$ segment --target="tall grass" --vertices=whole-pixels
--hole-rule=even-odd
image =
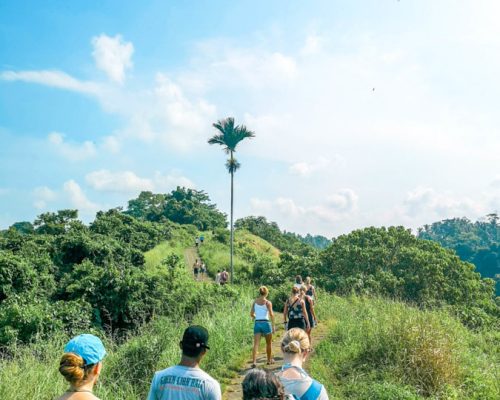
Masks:
[[[330,334],[316,349],[316,356],[311,363],[311,375],[326,384],[332,399],[420,399],[424,398],[441,399],[499,399],[498,374],[500,363],[498,357],[498,342],[494,343],[491,336],[499,337],[494,332],[472,333],[451,316],[443,311],[422,311],[401,303],[378,299],[349,298],[345,299],[332,296],[322,296],[317,307],[320,318],[330,320]]]
[[[119,344],[108,337],[105,341],[109,355],[105,358],[101,381],[95,391],[101,399],[117,400],[145,399],[154,372],[177,363],[180,357],[179,341],[188,322],[182,319],[177,320],[161,317],[147,325],[123,344]],[[206,326],[210,334],[210,349],[201,366],[224,385],[235,373],[243,358],[250,354],[252,338],[252,326],[248,313],[248,308],[252,298],[250,289],[239,288],[238,300],[223,300],[196,315],[191,322]],[[58,364],[64,344],[68,338],[60,335],[49,342],[35,344],[14,349],[12,358],[0,360],[0,399],[5,400],[32,399],[54,399],[68,388],[58,371]]]

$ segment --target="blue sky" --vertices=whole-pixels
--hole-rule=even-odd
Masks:
[[[402,224],[412,228],[444,218],[464,215],[474,219],[500,209],[500,115],[497,110],[500,94],[500,29],[495,18],[500,12],[498,1],[366,0],[362,1],[147,1],[60,2],[4,1],[0,4],[0,229],[20,220],[32,220],[40,213],[65,208],[79,208],[82,219],[89,222],[98,210],[124,205],[142,190],[166,192],[181,184],[206,191],[224,212],[229,209],[229,180],[224,168],[225,154],[205,142],[214,132],[210,123],[230,115],[256,132],[256,139],[242,143],[237,156],[242,165],[236,176],[236,216],[264,215],[287,230],[335,236],[359,227]]]

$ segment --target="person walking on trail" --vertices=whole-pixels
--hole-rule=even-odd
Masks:
[[[213,378],[200,368],[200,364],[209,349],[208,342],[209,337],[208,332],[203,326],[190,326],[184,332],[180,345],[182,352],[181,360],[178,365],[156,372],[153,378],[147,400],[221,400],[221,391],[220,384]]]
[[[264,399],[283,400],[285,399],[285,392],[284,387],[280,380],[273,372],[260,369],[251,369],[246,375],[242,383],[243,400],[260,400]]]
[[[93,389],[98,379],[102,369],[102,361],[106,354],[105,348],[99,338],[90,334],[82,334],[71,339],[66,345],[64,349],[64,353],[60,361],[59,367],[59,371],[70,384],[70,388],[61,396],[56,400],[100,400],[93,393]]]
[[[318,321],[315,312],[314,307],[314,303],[310,296],[307,295],[307,291],[306,286],[302,286],[300,290],[300,297],[304,302],[306,311],[310,325],[309,329],[305,329],[308,336],[310,344],[312,351],[312,345],[311,332],[313,328],[317,325]]]
[[[199,247],[200,241],[199,237],[196,237],[195,240],[195,246],[198,247]]]
[[[264,336],[266,341],[266,345],[267,365],[270,365],[274,363],[272,356],[272,336],[275,331],[275,323],[273,310],[271,301],[267,300],[269,292],[266,286],[261,286],[259,289],[259,296],[252,304],[250,315],[253,320],[254,318],[254,340],[252,356],[252,367],[255,368],[256,364],[256,358],[260,343],[261,337]]]
[[[225,269],[221,272],[220,283],[222,286],[226,284],[227,284],[229,278],[229,274]]]
[[[202,277],[204,277],[207,271],[206,265],[203,261],[201,264],[201,271]]]
[[[216,275],[215,278],[215,283],[218,285],[222,284],[221,283],[221,274],[220,270],[218,270]]]
[[[295,280],[294,287],[295,287],[300,290],[300,289],[303,285],[304,284],[302,279],[301,275],[296,275]]]
[[[307,400],[328,400],[328,395],[325,388],[322,384],[310,377],[303,368],[303,364],[306,359],[310,349],[310,344],[306,332],[299,328],[294,328],[287,331],[282,339],[281,348],[284,360],[284,364],[281,370],[277,374],[285,389],[285,393],[292,396],[296,399]]]
[[[285,326],[286,330],[296,327],[303,329],[305,331],[309,329],[310,327],[309,319],[307,314],[304,300],[300,296],[300,291],[295,285],[292,289],[291,295],[285,303],[284,310],[284,318]]]
[[[196,280],[198,280],[199,274],[199,266],[198,261],[196,262],[195,263],[193,267],[193,271],[195,279]]]
[[[314,303],[317,299],[315,287],[312,284],[312,282],[311,277],[307,276],[305,281],[306,293],[313,301]]]

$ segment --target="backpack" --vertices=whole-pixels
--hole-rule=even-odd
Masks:
[[[227,282],[228,277],[228,273],[225,271],[224,270],[221,274],[221,279],[220,277],[221,282]]]

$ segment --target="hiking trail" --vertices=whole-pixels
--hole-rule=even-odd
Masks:
[[[267,358],[265,352],[265,339],[261,338],[261,344],[257,358],[257,367],[275,372],[279,371],[283,364],[283,358],[280,345],[283,336],[285,332],[283,321],[283,313],[275,312],[276,331],[273,335],[272,352],[275,362],[273,365],[266,365]],[[246,374],[251,368],[251,349],[248,354],[247,361],[238,372],[237,377],[236,375],[226,387],[222,396],[222,400],[241,400],[243,396],[241,384]],[[328,324],[320,322],[320,324],[312,330],[312,343],[314,348],[327,336],[328,330]],[[314,351],[304,365],[307,372],[310,357],[315,356]]]
[[[194,280],[193,266],[197,259],[201,259],[201,256],[199,255],[198,248],[194,246],[185,249],[184,252],[185,265],[188,270],[192,275]],[[198,281],[213,282],[213,280],[208,276],[208,272],[204,274],[199,274]]]

